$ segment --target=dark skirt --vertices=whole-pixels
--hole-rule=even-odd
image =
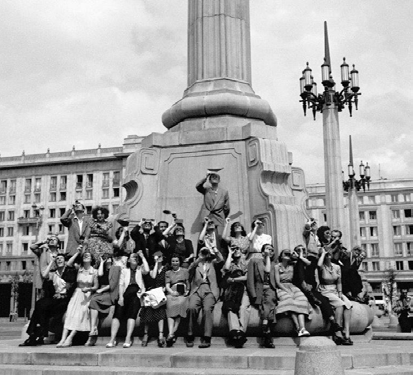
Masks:
[[[95,294],[93,295],[89,305],[89,308],[97,311],[103,314],[108,314],[112,305],[111,299],[109,290],[100,294]]]
[[[140,311],[140,322],[144,324],[148,323],[152,323],[160,321],[166,319],[166,305],[164,305],[156,309],[151,308],[153,307],[142,307]]]

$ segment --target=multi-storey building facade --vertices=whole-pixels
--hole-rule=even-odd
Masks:
[[[80,200],[86,207],[89,214],[95,205],[101,205],[109,209],[110,214],[115,212],[123,198],[122,178],[127,157],[140,147],[141,137],[129,136],[124,140],[124,144],[119,147],[78,150],[73,149],[68,152],[62,152],[28,155],[23,154],[17,157],[0,157],[0,282],[6,283],[10,281],[11,276],[32,273],[34,259],[29,246],[38,239],[45,240],[49,234],[58,234],[64,248],[66,242],[67,230],[60,222],[60,218],[63,214],[76,200]]]
[[[386,278],[386,270],[391,268],[395,270],[397,286],[413,290],[413,179],[383,179],[370,182],[370,189],[365,192],[358,191],[359,219],[359,226],[361,243],[367,253],[367,258],[361,265],[376,294],[381,294],[381,282]],[[328,219],[326,215],[325,198],[325,190],[323,184],[306,185],[309,196],[307,203],[307,207],[309,215],[318,219],[319,225],[328,224]],[[344,199],[347,221],[349,216],[347,195],[345,193]],[[349,244],[348,231],[344,235],[344,242]]]

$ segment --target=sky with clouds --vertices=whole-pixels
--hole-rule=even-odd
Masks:
[[[186,87],[187,21],[187,0],[1,0],[0,5],[0,156],[20,155],[24,149],[27,154],[70,150],[74,144],[77,149],[118,146],[128,134],[146,135],[152,132],[165,132],[161,119],[162,113],[181,97]],[[328,22],[332,67],[335,81],[340,82],[340,66],[343,56],[359,70],[361,91],[359,110],[350,118],[346,108],[340,115],[343,164],[344,169],[348,160],[348,135],[352,134],[355,162],[370,161],[373,179],[379,178],[379,163],[383,178],[413,177],[412,159],[413,78],[413,24],[411,20],[413,4],[411,0],[388,1],[382,0],[329,0],[309,1],[251,0],[252,84],[255,92],[269,102],[278,119],[278,135],[294,156],[294,164],[305,170],[307,183],[324,182],[322,126],[322,117],[319,113],[315,122],[309,114],[304,118],[299,98],[299,78],[307,60],[320,87],[320,67],[324,57],[323,22]]]

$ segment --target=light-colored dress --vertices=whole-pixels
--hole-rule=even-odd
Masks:
[[[264,244],[272,244],[272,238],[270,235],[266,234],[262,233],[264,234],[258,235],[256,233],[252,239],[249,251],[247,255],[247,260],[257,257],[259,258],[262,257],[261,251]]]
[[[77,286],[70,301],[67,309],[64,327],[69,330],[84,331],[90,331],[90,322],[89,303],[92,296],[91,292],[83,293],[82,288],[93,286],[97,277],[97,270],[91,267],[87,270],[82,267],[78,270],[77,281]]]
[[[187,316],[188,302],[188,297],[181,295],[175,296],[168,294],[167,297],[167,317],[172,318],[181,317],[185,318]],[[184,284],[186,289],[187,284],[189,277],[188,269],[180,268],[176,271],[172,270],[167,271],[165,278],[165,283],[170,283],[170,288],[175,292],[178,284]]]
[[[320,283],[318,289],[320,293],[329,299],[330,303],[333,307],[338,307],[343,306],[347,309],[352,308],[352,304],[345,295],[342,295],[342,299],[339,297],[337,287],[337,281],[341,276],[341,270],[340,266],[333,263],[331,263],[331,268],[324,265],[319,268]]]
[[[300,314],[309,315],[311,311],[311,308],[308,300],[299,288],[295,286],[292,282],[294,273],[294,268],[291,264],[284,268],[282,264],[275,266],[279,268],[280,281],[283,285],[288,291],[288,292],[282,289],[277,289],[278,298],[279,298],[278,304],[276,307],[276,313],[279,314],[290,312]]]

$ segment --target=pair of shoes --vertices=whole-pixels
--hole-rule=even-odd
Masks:
[[[189,347],[193,347],[194,345],[194,336],[192,335],[188,335],[186,338],[186,346]]]
[[[19,344],[19,347],[31,346],[35,346],[39,345],[37,343],[37,339],[34,337],[30,337],[21,344]]]
[[[116,340],[113,342],[109,342],[107,345],[106,343],[106,348],[113,348],[117,346],[117,341]]]
[[[97,342],[98,336],[96,335],[92,336],[89,336],[88,340],[87,341],[84,345],[85,346],[89,346],[87,347],[94,346],[95,346],[96,342]]]
[[[353,345],[353,341],[349,338],[351,337],[346,337],[344,336],[342,340],[342,345],[350,346]]]
[[[332,339],[336,345],[342,345],[343,341],[343,338],[342,338],[338,336],[334,335],[333,334]]]
[[[166,344],[165,339],[166,338],[161,337],[163,338],[158,338],[158,347],[162,348],[165,347]]]
[[[202,342],[201,344],[199,344],[198,348],[209,348],[211,345],[210,341],[206,341]]]
[[[72,345],[72,341],[67,339],[66,340],[60,347],[62,348],[71,347]]]
[[[310,336],[310,334],[305,328],[301,328],[298,332],[298,337],[305,337]]]
[[[144,335],[142,339],[141,345],[144,347],[146,347],[148,344],[148,340],[149,338],[148,333],[144,333]]]
[[[166,346],[168,347],[172,347],[176,340],[176,339],[175,335],[169,335],[166,340]]]
[[[130,348],[133,344],[133,340],[129,341],[131,342],[126,342],[123,344],[123,348]]]

